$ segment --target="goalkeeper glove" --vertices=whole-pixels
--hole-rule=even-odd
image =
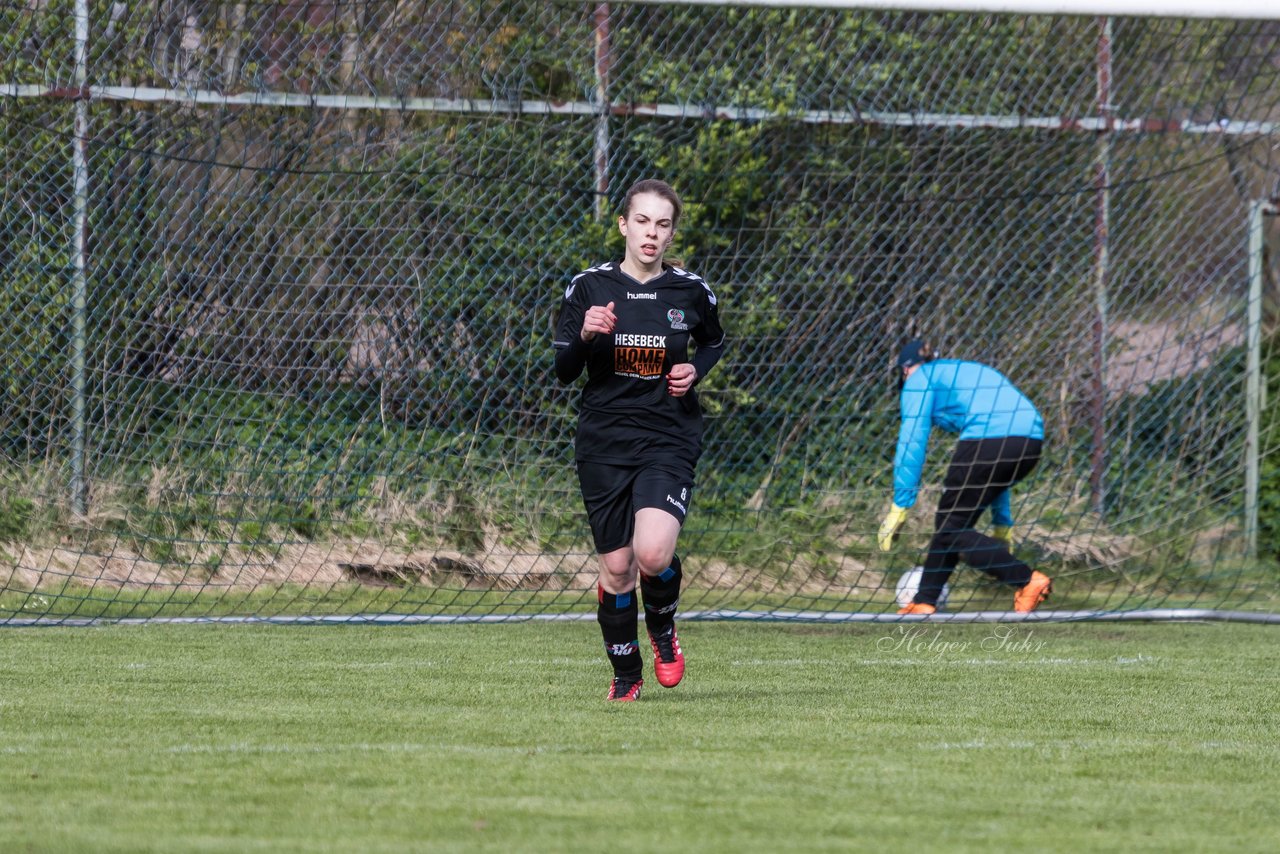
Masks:
[[[884,519],[879,529],[878,542],[880,550],[886,552],[891,550],[901,527],[907,518],[908,509],[893,504],[889,512]]]
[[[1003,542],[1007,546],[1013,546],[1012,526],[996,525],[992,527],[991,535],[992,537]]]

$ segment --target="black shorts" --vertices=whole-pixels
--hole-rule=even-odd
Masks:
[[[602,554],[614,551],[630,544],[634,533],[635,512],[643,508],[661,509],[674,516],[683,526],[693,489],[693,466],[675,462],[667,462],[634,466],[621,466],[595,462],[577,461],[577,470],[582,494],[597,552]]]

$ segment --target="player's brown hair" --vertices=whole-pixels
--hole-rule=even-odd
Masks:
[[[621,215],[624,219],[629,216],[632,201],[636,195],[651,193],[670,202],[673,208],[672,224],[674,228],[678,223],[683,210],[683,205],[679,196],[673,188],[665,182],[658,179],[643,179],[634,183],[627,191],[623,199],[621,207]]]

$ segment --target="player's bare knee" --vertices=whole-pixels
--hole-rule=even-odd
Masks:
[[[649,576],[656,576],[663,572],[670,564],[672,556],[672,551],[659,547],[658,548],[636,549],[636,564],[640,573]]]
[[[635,587],[636,575],[634,569],[628,568],[617,570],[606,567],[601,569],[601,583],[608,592],[624,592]]]

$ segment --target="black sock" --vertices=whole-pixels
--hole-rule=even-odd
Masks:
[[[642,662],[638,642],[637,622],[638,612],[635,590],[616,594],[609,593],[598,587],[599,601],[597,619],[602,631],[606,653],[613,667],[616,676],[635,680],[641,678]]]
[[[644,602],[646,628],[652,634],[656,634],[673,622],[678,605],[682,576],[681,562],[677,555],[673,555],[670,566],[655,577],[639,573],[639,584]]]

